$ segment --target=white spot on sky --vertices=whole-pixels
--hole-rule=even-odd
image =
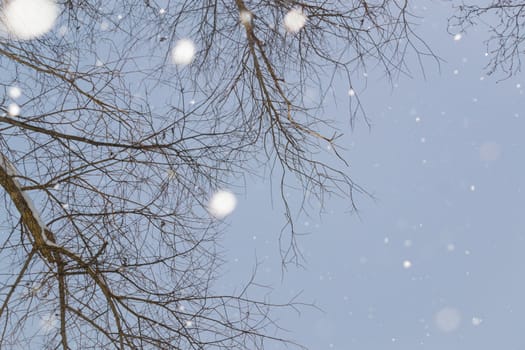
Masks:
[[[236,206],[237,202],[236,198],[234,194],[228,191],[223,190],[219,190],[212,196],[208,204],[208,210],[212,216],[217,217],[215,218],[221,219],[232,213]]]
[[[462,34],[460,33],[456,33],[458,34],[455,34],[453,38],[455,40],[453,41],[458,41],[462,39]]]
[[[42,332],[47,333],[58,327],[58,319],[53,314],[49,314],[44,316],[40,319],[39,325],[40,323],[40,328]]]
[[[58,30],[58,35],[61,37],[65,36],[67,34],[68,30],[69,29],[65,26],[61,26]]]
[[[188,39],[180,39],[175,45],[172,51],[172,60],[175,64],[184,66],[189,64],[193,61],[196,51],[194,43]]]
[[[461,323],[461,316],[460,312],[456,309],[451,307],[445,307],[438,311],[435,315],[435,324],[438,329],[443,332],[452,332],[458,329]]]
[[[454,75],[458,75],[459,74],[459,70],[457,69],[456,68],[453,72]]]
[[[8,96],[12,99],[17,99],[20,97],[22,93],[20,88],[15,86],[8,88]]]
[[[0,18],[2,29],[5,30],[16,39],[25,40],[30,40],[40,37],[48,32],[52,29],[59,14],[59,10],[55,1],[49,0],[13,0],[9,1],[4,1],[4,6]]]
[[[14,117],[19,115],[21,110],[19,106],[15,103],[10,103],[8,107],[8,115]]]
[[[355,96],[355,90],[351,88],[350,90],[349,88],[348,95],[351,97]]]
[[[499,159],[501,155],[501,147],[498,143],[491,141],[490,142],[486,142],[481,145],[479,150],[479,154],[480,160],[488,162],[491,161],[495,161]]]
[[[455,250],[455,245],[451,243],[447,245],[447,251],[451,252]]]
[[[159,14],[161,15],[165,13],[167,11],[163,8],[162,8],[160,9],[159,10]]]
[[[100,25],[100,29],[103,31],[107,31],[109,29],[110,25],[107,21],[103,21]]]
[[[484,321],[481,318],[477,317],[472,317],[472,320],[471,321],[473,326],[478,326]]]
[[[403,267],[406,269],[408,269],[412,267],[412,262],[409,260],[404,260],[403,263]]]
[[[294,33],[298,32],[305,26],[307,18],[304,14],[301,9],[292,9],[285,15],[284,20],[284,26],[287,31]]]
[[[476,189],[475,185],[471,185],[469,188],[471,192],[474,192]]]

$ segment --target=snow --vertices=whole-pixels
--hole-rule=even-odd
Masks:
[[[455,34],[453,38],[455,40],[453,41],[458,41],[462,39],[462,34],[460,33],[456,33],[458,34]]]
[[[292,9],[285,15],[284,20],[284,26],[287,31],[293,33],[299,32],[305,25],[307,19],[302,10],[298,9]]]
[[[409,260],[404,260],[403,263],[403,267],[406,269],[408,269],[412,267],[412,262]]]
[[[58,321],[57,317],[53,314],[48,314],[46,315],[40,319],[40,327],[42,332],[47,333],[58,327]]]
[[[18,116],[19,115],[21,110],[19,106],[15,103],[10,103],[8,107],[8,115],[12,117]]]
[[[16,176],[20,176],[18,172],[14,166],[4,155],[0,153],[0,166],[8,176],[11,176],[13,181],[15,185],[18,189],[23,198],[32,214],[33,218],[37,221],[37,223],[41,230],[41,235],[45,243],[49,246],[55,247],[59,247],[54,243],[48,240],[45,234],[45,230],[49,230],[45,224],[42,220],[33,202],[26,192],[22,190],[21,184],[17,181]]]
[[[12,0],[4,3],[0,20],[5,31],[15,38],[21,40],[31,40],[42,36],[52,29],[59,14],[59,9],[56,3],[52,0]]]
[[[251,24],[253,16],[252,13],[246,10],[242,10],[240,13],[240,22],[245,25]]]
[[[1,168],[10,176],[17,176],[18,174],[17,170],[16,169],[8,159],[1,153],[0,154],[0,168]],[[17,183],[16,179],[15,182],[16,183]]]
[[[180,39],[175,45],[172,51],[172,60],[175,64],[184,66],[189,64],[193,61],[195,54],[196,50],[193,41],[186,39]]]
[[[499,159],[501,155],[501,147],[497,142],[491,141],[487,141],[489,142],[485,142],[480,146],[479,153],[479,159],[485,162],[491,162],[495,161]]]
[[[480,324],[484,321],[481,318],[477,317],[472,317],[472,320],[471,321],[473,326],[477,326],[482,325]]]
[[[22,93],[20,88],[15,86],[13,86],[8,89],[8,96],[12,99],[18,99],[21,95]]]
[[[461,323],[461,315],[459,311],[455,308],[451,307],[444,307],[436,313],[435,318],[435,324],[437,328],[441,331],[446,333],[454,331],[458,329]]]
[[[217,217],[215,218],[221,219],[227,216],[232,213],[236,206],[237,201],[235,195],[229,191],[223,190],[219,190],[212,196],[208,204],[208,210],[212,216]]]
[[[349,88],[348,95],[351,97],[355,96],[355,90],[351,88],[350,90]]]

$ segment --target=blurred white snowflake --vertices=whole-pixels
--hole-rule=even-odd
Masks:
[[[174,64],[185,66],[183,65],[188,65],[193,61],[196,51],[193,41],[186,39],[180,39],[175,45],[172,51],[172,60]]]
[[[298,32],[305,26],[307,18],[303,12],[299,9],[292,9],[285,15],[284,20],[284,25],[286,30],[290,32],[294,33]]]
[[[40,330],[44,333],[48,333],[54,329],[58,327],[58,321],[57,317],[53,314],[48,314],[43,316],[40,320],[39,324],[40,326]]]
[[[228,191],[224,190],[219,190],[212,196],[208,204],[208,210],[210,214],[219,219],[221,219],[232,213],[236,206],[237,202],[236,198],[234,194]]]
[[[52,29],[59,14],[59,9],[54,0],[12,0],[10,1],[4,1],[4,6],[1,14],[0,21],[2,25],[2,30],[6,32],[16,39],[25,40],[31,40],[42,36]]]

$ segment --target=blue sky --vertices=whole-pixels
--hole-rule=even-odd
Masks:
[[[525,150],[524,76],[520,73],[506,80],[500,75],[487,76],[483,68],[488,60],[483,42],[488,34],[481,26],[464,34],[459,41],[446,31],[447,17],[452,13],[449,2],[417,3],[424,22],[416,29],[443,60],[440,66],[429,60],[425,63],[425,78],[418,69],[415,57],[408,58],[414,74],[412,78],[402,77],[393,85],[383,80],[380,71],[370,71],[367,77],[356,78],[356,90],[363,101],[372,127],[368,127],[361,118],[352,130],[347,121],[348,85],[340,83],[333,87],[339,102],[325,105],[325,115],[337,117],[346,136],[342,140],[350,166],[347,171],[357,183],[373,194],[374,199],[362,196],[357,197],[359,215],[350,212],[348,203],[336,198],[325,201],[326,214],[297,217],[296,223],[308,235],[299,239],[307,261],[304,268],[290,268],[282,277],[276,240],[285,221],[280,202],[268,194],[269,180],[253,179],[240,197],[238,209],[227,221],[229,225],[224,242],[228,261],[223,281],[225,288],[235,288],[241,279],[248,279],[256,257],[261,263],[258,272],[259,281],[273,286],[272,300],[283,300],[301,291],[301,300],[316,303],[324,312],[307,309],[299,316],[291,312],[276,313],[282,325],[290,330],[289,336],[312,349],[451,349],[519,349],[525,346],[521,316],[525,311],[525,220],[523,214],[525,208],[523,155]],[[410,269],[402,264],[410,260]]]

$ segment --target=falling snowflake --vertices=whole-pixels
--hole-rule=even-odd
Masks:
[[[59,9],[54,0],[13,0],[5,3],[0,20],[4,29],[12,36],[17,39],[24,40],[31,40],[42,36],[52,29],[59,14]]]
[[[234,194],[228,191],[220,190],[213,195],[209,202],[208,206],[208,210],[210,214],[219,219],[221,219],[232,213],[236,206],[236,202],[237,202],[236,198]]]
[[[284,25],[286,30],[293,33],[299,32],[305,25],[307,19],[302,10],[298,9],[292,9],[285,15],[284,20]]]
[[[472,317],[472,320],[471,321],[473,326],[478,326],[484,321],[481,318],[477,317]]]
[[[437,312],[435,316],[435,322],[436,326],[440,331],[445,332],[450,332],[454,331],[458,329],[461,323],[461,316],[460,312],[456,309],[451,307],[445,307]]]
[[[47,314],[49,315],[46,315],[40,319],[40,328],[42,332],[47,333],[51,331],[56,328],[57,328],[58,324],[58,320],[56,316],[52,314]]]
[[[186,39],[180,39],[175,45],[172,51],[172,59],[174,64],[181,65],[186,65],[190,64],[193,60],[195,55],[196,50],[193,41]]]
[[[14,103],[10,103],[8,107],[8,115],[14,117],[19,115],[21,110],[20,111],[20,107],[16,104]]]
[[[20,97],[22,93],[20,88],[15,86],[8,88],[8,96],[12,99],[17,99]]]
[[[242,10],[240,13],[240,22],[245,25],[251,24],[253,16],[252,13],[246,10]]]
[[[407,260],[403,261],[403,267],[406,269],[408,269],[412,267],[412,262],[410,260]]]
[[[480,160],[487,162],[497,161],[500,157],[502,152],[501,147],[498,143],[491,141],[483,143],[480,147],[479,152],[479,156]]]
[[[462,34],[460,33],[456,33],[458,34],[455,34],[453,38],[454,38],[454,41],[458,41],[462,39]]]
[[[351,88],[350,90],[349,88],[348,95],[351,97],[355,96],[355,90]]]

